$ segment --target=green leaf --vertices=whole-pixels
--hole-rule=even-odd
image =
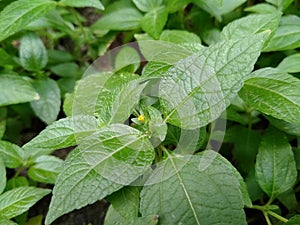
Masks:
[[[0,48],[0,56],[1,60],[0,64],[1,66],[10,65],[14,65],[15,63],[11,55],[10,55],[2,48]]]
[[[26,153],[30,157],[35,157],[46,154],[49,154],[55,150],[59,149],[73,146],[77,145],[77,141],[83,140],[83,139],[96,131],[98,126],[97,121],[95,117],[87,116],[77,116],[75,117],[70,117],[59,120],[48,126],[37,136],[23,146]]]
[[[19,187],[24,187],[25,185],[25,187],[29,186],[29,183],[27,179],[23,176],[19,176],[17,177],[13,177],[7,181],[7,185],[6,186],[5,191],[11,190]]]
[[[283,10],[287,8],[291,3],[293,3],[294,0],[266,0],[266,2],[268,2],[276,6],[281,10]]]
[[[263,14],[275,13],[276,14],[278,12],[276,8],[273,6],[269,4],[265,3],[258,3],[260,4],[256,4],[251,6],[244,9],[244,11],[249,12],[251,12]]]
[[[108,201],[112,204],[105,218],[105,225],[122,224],[134,224],[134,220],[136,220],[138,216],[139,210],[139,204],[140,187],[128,186],[129,187],[125,187],[109,196]]]
[[[300,53],[298,53],[290,55],[283,59],[277,67],[279,69],[285,72],[290,73],[296,73],[300,72],[300,63],[299,65],[300,57]]]
[[[43,223],[43,217],[45,217],[41,214],[38,215],[33,217],[32,217],[27,220],[26,225],[42,225]]]
[[[0,154],[3,160],[6,167],[11,168],[15,168],[20,167],[23,165],[24,161],[24,153],[23,149],[16,145],[12,143],[5,141],[0,140]]]
[[[1,195],[0,196],[0,218],[6,219],[10,219],[20,215],[25,212],[38,201],[45,196],[51,192],[52,191],[48,189],[44,189],[33,187],[20,187],[6,192]]]
[[[293,216],[293,217],[289,219],[289,221],[284,224],[287,225],[298,225],[300,222],[300,215],[297,215]]]
[[[163,111],[167,122],[185,129],[195,129],[206,125],[220,116],[221,114],[236,96],[243,83],[244,77],[250,73],[260,53],[263,43],[263,35],[253,35],[246,38],[220,42],[202,50],[200,52],[180,61],[170,69],[160,82],[159,91],[159,96],[162,101]]]
[[[163,1],[164,0],[132,0],[134,4],[135,4],[138,9],[144,12],[148,12],[156,8],[157,8],[162,5]]]
[[[104,10],[104,7],[100,1],[101,0],[62,0],[59,2],[63,4],[63,5],[75,7],[93,7],[97,8],[101,10]]]
[[[159,39],[162,41],[170,42],[178,44],[191,43],[201,43],[201,41],[200,37],[193,33],[183,30],[163,30],[161,34]]]
[[[23,77],[14,75],[0,75],[0,106],[15,104],[25,102],[31,101],[39,99],[39,95],[38,94],[32,86],[27,80],[23,79]]]
[[[171,65],[167,63],[157,62],[149,62],[143,67],[142,76],[145,77],[159,77],[157,78],[164,76],[169,69],[170,69]]]
[[[144,217],[137,217],[133,220],[129,220],[125,219],[121,216],[117,210],[116,211],[112,205],[108,208],[105,219],[104,224],[105,225],[126,225],[130,224],[147,225],[155,225],[158,223],[159,219],[158,215],[152,215]]]
[[[165,138],[167,134],[167,130],[168,128],[166,123],[164,122],[160,111],[153,107],[149,106],[146,110],[149,115],[149,130],[151,133],[151,139],[150,139],[153,145],[156,146],[162,142]]]
[[[260,187],[259,186],[256,180],[255,173],[255,169],[253,168],[248,174],[245,180],[247,187],[249,195],[252,201],[255,201],[261,199],[264,194]]]
[[[27,70],[32,71],[37,71],[42,69],[46,66],[48,59],[48,57],[46,49],[42,41],[36,34],[32,33],[29,33],[22,37],[20,44],[19,52],[21,65]]]
[[[295,193],[293,189],[290,189],[277,196],[277,198],[288,210],[292,210],[296,209],[298,203],[297,200]]]
[[[51,72],[53,72],[55,74],[61,76],[59,77],[76,78],[78,75],[78,71],[79,69],[77,64],[73,62],[66,62],[68,63],[64,63],[58,64],[54,66],[50,67]]]
[[[54,1],[48,0],[18,0],[20,1],[15,1],[10,4],[1,11],[0,16],[0,41],[1,41],[12,35],[17,32],[24,29],[28,24],[37,19],[48,13],[55,8],[56,4]]]
[[[7,113],[7,109],[2,107],[1,109],[0,107],[0,138],[1,140],[5,132],[6,128]]]
[[[173,13],[182,9],[186,7],[185,6],[192,2],[194,0],[164,0],[164,4],[165,4],[167,8],[169,13]]]
[[[50,208],[45,223],[48,225],[60,216],[66,213],[97,201],[118,190],[123,186],[131,183],[146,171],[150,166],[154,157],[154,151],[146,135],[135,129],[122,124],[115,124],[110,126],[101,128],[98,132],[86,139],[72,155],[68,157],[60,174],[57,179],[53,192],[53,197],[51,201]],[[93,190],[93,195],[91,195],[91,186]]]
[[[264,49],[263,51],[265,52],[278,51],[289,50],[294,49],[300,47],[300,17],[293,15],[287,15],[282,17],[279,25],[278,28],[268,44]]]
[[[0,158],[0,195],[3,192],[6,186],[6,170],[4,162],[1,156]]]
[[[92,25],[91,29],[94,30],[132,30],[136,29],[140,27],[140,22],[142,18],[141,14],[137,9],[133,8],[119,8],[107,14],[100,18],[97,22]]]
[[[256,164],[255,168],[256,174],[256,178],[259,185],[266,194],[273,200],[280,194],[286,191],[292,187],[296,181],[297,177],[297,173],[296,166],[293,153],[290,145],[287,139],[284,134],[275,129],[269,128],[264,135],[261,142],[256,160]]]
[[[28,172],[28,176],[32,179],[39,182],[46,183],[54,184],[57,177],[61,170],[62,164],[63,164],[63,160],[53,156],[42,155],[34,160],[34,165],[29,168]]]
[[[33,101],[30,103],[33,110],[38,117],[47,124],[50,124],[55,121],[57,117],[60,110],[61,101],[60,90],[57,84],[54,80],[48,78],[41,80],[37,80],[33,82],[33,85],[37,91],[40,97],[40,99],[36,101]]]
[[[166,24],[168,18],[168,14],[167,10],[163,5],[162,7],[156,8],[151,10],[150,12],[146,13],[141,21],[141,26],[144,31],[151,36],[156,39],[158,39],[163,29]]]
[[[1,224],[5,225],[3,224],[8,225],[18,225],[18,224],[10,220],[4,219],[0,219],[0,224]]]
[[[269,68],[265,68],[256,71],[251,74],[245,82],[243,87],[239,93],[240,97],[248,104],[257,110],[265,114],[270,115],[276,118],[281,119],[287,122],[296,124],[300,125],[300,94],[299,90],[300,80],[292,76],[277,69]]]
[[[140,211],[143,216],[158,214],[160,224],[203,224],[207,225],[222,224],[234,225],[239,224],[246,224],[246,220],[243,208],[243,201],[239,183],[235,173],[231,168],[233,168],[228,161],[213,151],[206,151],[198,155],[189,156],[169,155],[166,160],[159,163],[142,190]],[[172,203],[170,205],[170,199],[172,199]]]
[[[254,168],[256,156],[257,154],[260,141],[260,134],[255,131],[242,126],[233,126],[226,131],[226,136],[231,136],[230,138],[230,142],[234,143],[233,155],[238,164],[237,167],[241,169],[242,172],[247,173],[253,169]]]
[[[80,149],[74,149],[70,154],[66,160],[62,170],[57,179],[53,191],[53,196],[51,201],[50,206],[46,219],[45,224],[48,225],[52,223],[58,217],[75,209],[83,208],[86,205],[91,204],[120,189],[124,185],[117,184],[99,175],[99,173],[95,170],[92,167],[85,159]],[[91,191],[93,192],[91,195]]]
[[[115,59],[114,68],[115,71],[117,71],[121,70],[126,72],[133,73],[139,68],[141,60],[139,55],[137,51],[135,49],[131,47],[125,46],[119,51]]]
[[[286,122],[286,121],[274,118],[274,117],[264,115],[269,120],[270,124],[280,130],[284,131],[286,133],[293,135],[300,136],[300,125],[299,125],[292,123]]]
[[[52,65],[64,63],[70,62],[74,60],[73,55],[70,53],[66,51],[50,49],[47,51],[48,55],[48,64]]]
[[[123,123],[131,114],[135,104],[137,104],[140,98],[140,94],[148,82],[142,82],[136,74],[124,73],[117,74],[107,73],[101,73],[99,74],[94,74],[87,76],[78,83],[75,89],[75,93],[73,101],[73,110],[72,108],[73,115],[79,115],[83,114],[88,115],[95,115],[98,117],[100,124],[104,125],[114,123]],[[90,99],[87,103],[86,99]]]
[[[204,0],[193,0],[194,3],[201,8],[208,12],[215,17],[220,21],[222,21],[222,15],[226,14],[232,11],[239,6],[243,4],[247,0],[221,0],[223,1],[217,0],[212,0],[208,1]]]
[[[225,27],[224,27],[222,31],[221,36],[224,40],[228,40],[234,38],[240,38],[245,37],[252,34],[257,34],[261,32],[266,31],[270,32],[270,38],[276,30],[280,21],[281,15],[281,13],[277,12],[275,12],[271,14],[253,14],[237,19],[230,23]]]
[[[149,62],[157,62],[172,65],[178,62],[179,60],[184,59],[193,54],[194,54],[194,52],[181,45],[169,42],[162,41],[148,40],[146,41],[139,41],[138,43],[141,51],[143,55],[147,60]]]

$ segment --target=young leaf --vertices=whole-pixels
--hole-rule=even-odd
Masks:
[[[289,50],[294,49],[300,47],[300,17],[299,17],[295,15],[287,15],[282,17],[279,25],[274,35],[271,39],[267,46],[262,50],[265,52],[278,51]]]
[[[290,73],[296,73],[300,72],[300,63],[299,65],[300,57],[300,53],[298,53],[290,55],[283,59],[277,67],[279,69],[285,72]]]
[[[20,44],[19,52],[21,65],[27,70],[32,71],[37,71],[42,69],[46,66],[48,59],[48,57],[46,49],[43,43],[39,37],[35,34],[33,33],[29,33],[22,37]]]
[[[50,208],[46,220],[47,225],[54,221],[58,217],[66,213],[97,201],[116,191],[122,187],[131,183],[146,171],[150,166],[154,157],[154,150],[146,135],[135,129],[122,124],[116,124],[101,128],[98,132],[87,138],[71,156],[67,159],[63,168],[57,179],[53,192],[53,197],[51,201]],[[91,187],[93,192],[91,195]]]
[[[150,12],[146,13],[141,21],[141,26],[144,31],[151,36],[156,39],[158,39],[167,21],[168,15],[167,9],[163,6],[156,8],[151,10]]]
[[[124,71],[124,68],[126,72],[133,73],[139,68],[141,60],[140,57],[138,53],[134,48],[125,46],[127,47],[123,47],[118,53],[115,59],[114,68],[115,71],[119,71],[120,70]]]
[[[148,12],[156,8],[157,8],[162,5],[163,1],[164,0],[132,0],[138,9],[144,12]]]
[[[201,8],[208,12],[212,15],[218,19],[216,20],[222,21],[222,15],[223,15],[232,11],[239,6],[245,2],[247,1],[245,0],[212,0],[208,1],[204,0],[194,0],[195,4]]]
[[[193,33],[183,30],[163,30],[160,36],[159,40],[163,41],[170,42],[178,44],[191,43],[200,43],[201,45],[201,41],[200,37]]]
[[[252,12],[262,14],[267,14],[271,13],[269,14],[276,13],[274,14],[278,13],[277,8],[269,4],[265,3],[258,3],[260,4],[256,4],[251,6],[244,9],[244,11],[248,12]]]
[[[10,219],[20,215],[25,212],[39,200],[51,192],[52,191],[48,189],[44,189],[33,187],[19,187],[6,192],[1,195],[0,196],[0,218],[5,219]]]
[[[269,127],[264,135],[261,142],[256,160],[256,164],[255,168],[256,174],[256,178],[259,185],[265,193],[267,193],[271,200],[273,200],[280,194],[286,191],[292,187],[296,181],[297,177],[297,173],[296,166],[293,153],[290,145],[287,139],[284,134],[277,130]]]
[[[82,140],[96,131],[98,127],[96,118],[89,116],[77,116],[75,117],[70,117],[59,120],[48,126],[37,136],[23,146],[24,149],[27,155],[34,158],[41,155],[49,154],[55,150],[59,149],[73,146],[77,145],[77,141]]]
[[[3,192],[6,186],[6,170],[4,162],[1,156],[0,158],[0,195]]]
[[[167,64],[172,65],[178,62],[179,60],[184,59],[194,54],[194,52],[189,49],[188,49],[181,45],[169,42],[162,41],[148,40],[146,41],[139,41],[138,43],[141,51],[144,57],[150,62],[154,62],[163,63]]]
[[[101,10],[104,10],[104,7],[100,1],[101,0],[61,0],[60,3],[62,3],[64,5],[75,7],[93,7],[97,8]]]
[[[38,117],[47,124],[50,124],[55,121],[60,110],[61,98],[60,94],[60,90],[57,84],[54,80],[47,78],[48,79],[41,80],[37,80],[33,82],[33,85],[37,91],[40,97],[40,99],[36,101],[33,101],[30,103],[33,110]]]
[[[281,15],[279,12],[275,12],[271,14],[252,14],[235,20],[227,25],[222,31],[221,36],[224,40],[228,40],[234,38],[240,38],[245,37],[252,34],[256,34],[267,30],[271,31],[270,36],[271,37],[276,30],[280,21]]]
[[[220,42],[207,48],[203,48],[200,52],[180,61],[167,72],[160,82],[159,91],[159,96],[162,101],[163,110],[165,117],[165,121],[185,129],[192,129],[201,127],[218,118],[230,103],[230,101],[236,97],[237,93],[242,86],[243,82],[245,76],[250,73],[260,53],[263,43],[263,35],[253,35],[246,38]]]
[[[15,168],[20,167],[23,165],[25,157],[24,158],[24,153],[23,149],[16,145],[12,143],[5,141],[0,140],[0,154],[3,160],[6,167],[11,168]]]
[[[140,211],[143,216],[158,214],[160,223],[163,224],[202,224],[211,225],[216,224],[241,225],[246,224],[245,215],[243,209],[243,201],[241,192],[239,188],[239,182],[234,172],[228,168],[228,162],[218,154],[212,151],[206,151],[199,155],[187,156],[169,155],[167,159],[158,165],[142,190]],[[172,204],[169,203],[172,198]]]
[[[88,115],[97,115],[99,120],[102,125],[113,123],[123,123],[131,115],[134,105],[138,102],[141,93],[147,83],[148,82],[142,82],[136,74],[124,73],[117,74],[107,73],[100,73],[87,76],[78,83],[75,89],[75,93],[73,101],[73,106],[72,111],[73,115],[79,115],[83,114]],[[90,99],[87,103],[86,99]]]
[[[63,162],[63,160],[58,158],[54,156],[48,156],[44,155],[39,157],[34,160],[34,165],[29,168],[28,172],[28,176],[32,179],[39,182],[46,183],[54,184],[57,177],[61,169]]]
[[[0,75],[0,106],[15,104],[25,102],[31,101],[39,99],[39,95],[28,81],[24,79],[20,76],[12,75]]]
[[[5,132],[6,128],[7,111],[8,110],[4,107],[1,107],[3,108],[0,108],[0,138],[1,140]]]
[[[148,108],[147,106],[147,112],[149,115],[149,130],[151,133],[151,138],[154,143],[156,138],[159,144],[161,142],[165,139],[167,132],[167,124],[164,122],[160,111],[153,107],[149,106]]]
[[[292,76],[277,69],[269,68],[263,68],[252,73],[246,81],[243,87],[239,93],[240,97],[248,104],[257,110],[265,114],[270,115],[276,118],[281,119],[287,122],[296,124],[300,125],[300,89],[299,91],[300,80]]]
[[[25,28],[28,24],[44,15],[48,13],[55,8],[57,2],[49,0],[18,0],[20,1],[15,1],[10,4],[1,11],[0,16],[0,41],[1,41],[12,35],[17,32]]]
[[[140,22],[142,18],[142,16],[140,12],[136,9],[127,7],[128,8],[120,8],[110,12],[110,13],[106,14],[93,24],[91,28],[93,30],[131,30],[136,29],[140,27]]]
[[[129,117],[132,112],[133,108],[138,102],[140,98],[140,96],[143,90],[147,84],[147,82],[141,83],[141,80],[133,80],[123,87],[115,97],[114,101],[111,104],[111,110],[110,112],[111,116],[107,124],[120,123],[124,122],[125,120],[129,118]]]

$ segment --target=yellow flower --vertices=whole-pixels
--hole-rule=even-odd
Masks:
[[[145,119],[144,115],[139,115],[137,119],[138,119],[139,122],[144,122]]]

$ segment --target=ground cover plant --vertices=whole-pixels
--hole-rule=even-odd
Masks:
[[[13,1],[1,0],[0,6],[0,224],[24,224],[28,225],[57,224],[57,218],[105,198],[110,204],[102,224],[199,224],[203,225],[282,224],[300,224],[299,206],[300,132],[300,3],[296,0],[210,0],[116,0],[21,0]],[[42,212],[34,213],[34,206],[41,201],[47,202]]]

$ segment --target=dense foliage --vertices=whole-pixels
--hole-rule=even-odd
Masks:
[[[63,215],[105,198],[111,203],[103,224],[199,224],[203,225],[284,224],[300,224],[300,185],[298,171],[300,167],[300,3],[295,0],[268,0],[264,1],[244,0],[79,0],[1,0],[0,5],[0,216],[0,224],[50,224]],[[28,210],[52,191],[52,198],[46,215],[29,218]],[[70,152],[65,159],[59,153],[62,148]]]

